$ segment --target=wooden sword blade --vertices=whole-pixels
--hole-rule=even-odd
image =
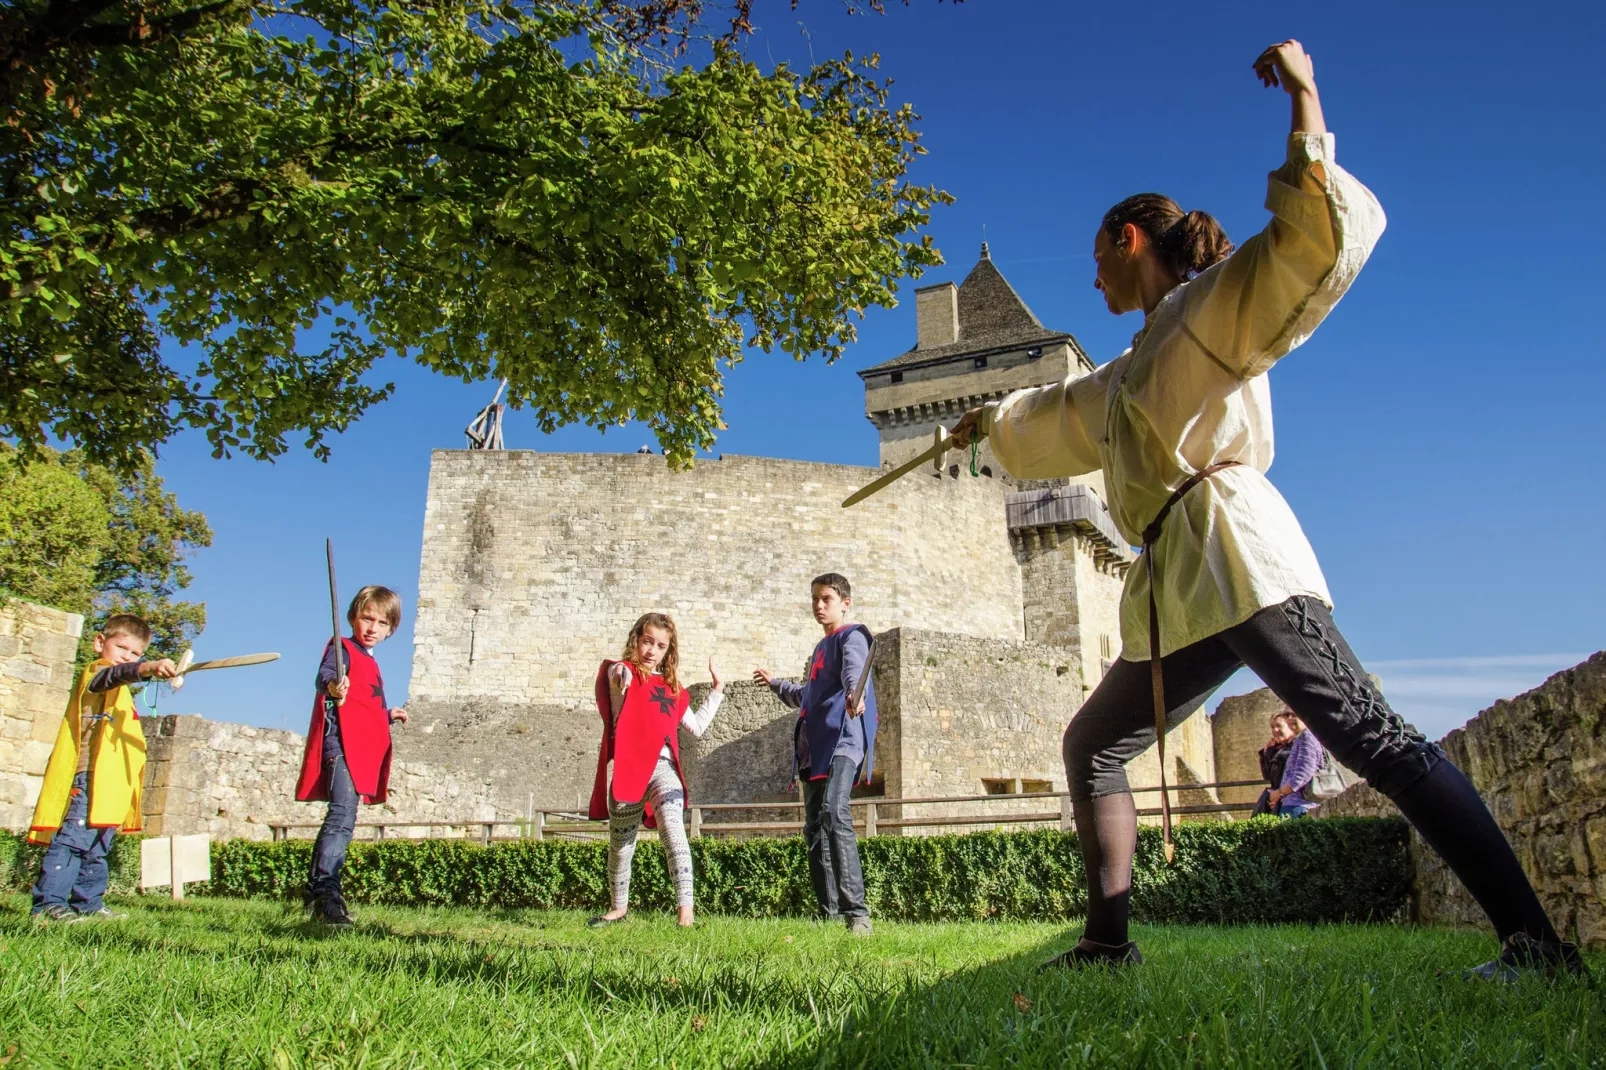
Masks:
[[[897,480],[944,453],[950,448],[951,438],[945,437],[941,442],[934,445],[916,457],[885,473],[856,491],[842,502],[842,507],[847,508],[878,492]]]
[[[280,653],[259,653],[254,654],[214,659],[189,665],[185,674],[206,670],[245,666],[266,663],[280,659]]]

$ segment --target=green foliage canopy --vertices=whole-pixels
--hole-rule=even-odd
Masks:
[[[59,453],[46,448],[24,457],[11,447],[0,443],[0,596],[12,596],[87,615],[80,660],[88,660],[90,639],[109,615],[126,611],[143,617],[154,631],[150,656],[171,656],[188,646],[206,625],[205,605],[177,598],[192,580],[184,561],[195,549],[211,545],[212,533],[203,513],[182,508],[154,471],[154,460],[148,452],[134,459],[132,470],[119,472],[90,461],[82,450]]]
[[[13,596],[74,612],[87,612],[94,596],[96,570],[107,541],[109,516],[104,500],[71,469],[49,458],[24,464],[10,447],[0,444],[0,595]]]
[[[720,423],[721,369],[740,361],[744,347],[838,357],[865,307],[892,304],[897,282],[941,261],[927,239],[912,236],[943,193],[905,180],[919,141],[910,107],[892,107],[870,61],[830,60],[804,72],[762,69],[715,41],[705,63],[672,69],[652,45],[677,18],[697,18],[700,4],[461,0],[402,6],[335,0],[13,0],[0,15],[0,75],[11,117],[1,130],[0,357],[6,368],[0,431],[33,448],[52,435],[79,443],[92,461],[127,467],[186,425],[204,430],[216,452],[273,458],[294,433],[322,457],[325,441],[390,392],[364,376],[390,350],[465,381],[507,377],[509,402],[532,409],[540,427],[647,421],[677,463],[711,444]],[[303,345],[314,323],[334,326],[322,348]]]

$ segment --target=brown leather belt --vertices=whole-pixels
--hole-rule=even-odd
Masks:
[[[1153,700],[1160,772],[1160,787],[1164,854],[1168,864],[1172,861],[1175,851],[1172,835],[1172,825],[1167,786],[1165,745],[1167,708],[1164,692],[1159,619],[1157,606],[1153,548],[1159,539],[1164,521],[1174,506],[1194,487],[1213,474],[1242,462],[1229,461],[1209,465],[1189,477],[1173,492],[1149,526],[1144,530],[1142,550],[1149,590],[1149,646]]]

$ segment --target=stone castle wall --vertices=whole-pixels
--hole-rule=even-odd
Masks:
[[[149,750],[145,778],[144,810],[147,835],[209,833],[216,841],[232,838],[269,839],[269,823],[315,823],[323,821],[325,803],[296,803],[294,793],[306,737],[290,731],[219,722],[192,715],[165,715],[144,721]],[[522,804],[496,809],[491,784],[462,770],[422,762],[393,760],[388,803],[360,808],[357,821],[451,821],[523,816]],[[293,835],[312,836],[316,830],[301,830]],[[358,839],[372,835],[359,828]],[[397,737],[409,730],[398,726]]]
[[[72,687],[74,661],[84,622],[82,616],[12,599],[0,606],[0,828],[24,828],[28,827]]]
[[[1070,534],[1062,536],[1034,531],[1016,538],[1016,557],[1021,566],[1025,631],[1027,640],[1065,647],[1071,652],[1071,669],[1084,699],[1097,685],[1107,667],[1120,653],[1119,603],[1123,584],[1122,570],[1110,562],[1099,560],[1087,541]]]
[[[1584,663],[1550,677],[1542,686],[1510,700],[1500,700],[1440,741],[1446,753],[1472,780],[1510,841],[1558,929],[1570,940],[1574,929],[1590,947],[1606,947],[1606,653],[1598,653]],[[1413,913],[1422,923],[1488,927],[1481,911],[1435,853],[1413,834],[1412,851],[1415,866]],[[1322,805],[1323,817],[1398,814],[1391,801],[1362,783]]]
[[[1066,791],[1061,742],[1065,727],[1082,703],[1082,684],[1073,670],[1074,660],[1064,647],[1020,641],[984,640],[907,628],[887,633],[878,649],[877,694],[897,707],[896,730],[877,750],[887,771],[886,790],[888,797],[977,796],[994,789]],[[1206,719],[1197,714],[1166,736],[1172,785],[1213,781],[1214,762]],[[1054,811],[1056,801],[1028,800],[1003,803],[930,804],[906,808],[906,818]],[[1134,788],[1159,784],[1157,750],[1152,749],[1127,766]],[[1215,802],[1208,792],[1172,790],[1173,806]],[[1158,793],[1139,794],[1139,808],[1159,806]],[[896,819],[899,808],[886,807],[888,820]]]
[[[741,457],[699,461],[692,471],[674,474],[657,456],[440,450],[433,455],[425,520],[410,706],[426,722],[480,701],[502,710],[546,706],[589,707],[597,663],[619,652],[631,624],[643,611],[668,611],[679,625],[682,672],[689,683],[705,679],[708,657],[717,657],[729,679],[745,678],[758,663],[783,673],[797,672],[817,637],[808,604],[810,578],[825,571],[843,571],[854,584],[853,617],[876,629],[906,625],[1002,639],[1022,638],[1021,581],[1005,528],[1004,485],[996,480],[917,477],[902,481],[849,512],[839,501],[876,474],[875,469]]]
[[[524,704],[477,698],[461,703],[408,704],[411,723],[393,730],[396,758],[408,764],[449,770],[453,776],[483,788],[495,817],[522,817],[529,806],[551,810],[585,809],[591,793],[602,725],[593,702],[589,707]]]
[[[1262,779],[1258,755],[1270,739],[1270,717],[1286,705],[1269,688],[1261,688],[1247,694],[1224,698],[1210,718],[1215,769],[1219,780],[1226,782]],[[1254,804],[1264,786],[1218,789],[1222,802]],[[1245,811],[1227,815],[1234,820],[1249,816]]]

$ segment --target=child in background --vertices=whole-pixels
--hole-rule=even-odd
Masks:
[[[848,930],[858,936],[872,932],[849,801],[855,781],[870,778],[878,715],[873,680],[869,680],[856,709],[847,709],[848,698],[869,668],[871,635],[867,627],[845,621],[852,600],[849,581],[838,573],[826,573],[811,581],[813,616],[824,632],[805,669],[806,681],[802,685],[775,678],[763,667],[753,673],[786,705],[801,711],[794,732],[794,776],[803,776],[805,836],[811,877],[822,919],[845,918]]]
[[[169,679],[177,675],[176,665],[167,658],[148,663],[141,660],[153,633],[145,621],[128,613],[112,615],[92,641],[97,660],[81,672],[70,697],[47,768],[28,836],[29,842],[47,844],[39,880],[32,889],[32,914],[42,922],[121,918],[104,906],[103,898],[110,879],[106,859],[117,831],[138,831],[142,828],[141,793],[146,744],[128,685],[150,678]]]
[[[387,708],[380,669],[370,651],[398,628],[402,609],[398,595],[383,586],[365,586],[354,597],[347,612],[353,638],[341,640],[345,673],[341,675],[333,639],[327,646],[316,680],[317,693],[295,798],[299,801],[327,801],[329,805],[314,847],[305,902],[316,920],[339,928],[353,924],[341,890],[341,871],[354,830],[358,803],[377,804],[386,800],[392,747],[390,724],[408,721],[404,708]]]
[[[676,895],[679,926],[694,925],[693,867],[684,825],[686,790],[679,757],[678,730],[683,726],[697,738],[705,732],[723,700],[723,683],[715,663],[708,663],[713,689],[699,710],[688,713],[691,698],[678,679],[678,635],[672,619],[663,613],[647,613],[632,626],[620,660],[602,662],[596,681],[596,700],[605,728],[588,816],[610,819],[608,876],[613,908],[588,922],[594,928],[623,920],[627,913],[633,855],[639,826],[657,827]]]

